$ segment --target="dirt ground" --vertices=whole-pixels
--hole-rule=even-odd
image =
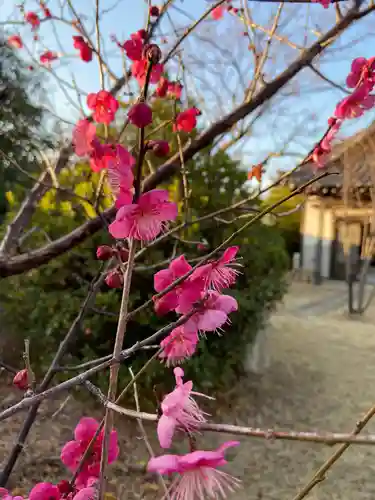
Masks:
[[[317,287],[308,284],[294,283],[282,304],[272,316],[267,333],[267,344],[271,358],[271,365],[262,376],[250,375],[238,383],[230,393],[220,397],[220,407],[211,412],[213,421],[273,429],[312,430],[350,432],[361,415],[375,403],[375,305],[368,310],[365,319],[351,320],[345,314],[345,289],[341,283],[330,283]],[[314,471],[332,452],[334,448],[323,445],[244,438],[240,438],[241,446],[230,453],[229,471],[242,478],[242,489],[229,498],[236,500],[292,500],[297,491],[308,481]],[[82,414],[99,412],[71,398],[54,417],[64,398],[44,405],[39,419],[33,430],[22,458],[12,479],[12,486],[28,487],[33,481],[44,479],[58,480],[65,476],[59,461],[60,445],[70,438],[72,429]],[[340,461],[334,466],[325,481],[315,488],[308,498],[318,500],[372,500],[375,496],[375,448],[370,446],[351,446]],[[119,499],[162,498],[153,478],[146,477],[134,471],[134,465],[142,466],[147,457],[143,441],[135,422],[118,420],[121,444],[121,458],[114,468],[113,490]],[[2,427],[0,442],[0,459],[5,457],[16,437],[16,432],[24,415],[18,415],[8,427]],[[8,406],[19,396],[14,392],[9,392],[4,375],[0,380],[1,409]],[[201,447],[212,447],[233,436],[212,434],[197,438]],[[156,453],[160,452],[155,441],[154,428],[145,426]],[[375,421],[367,427],[367,432],[375,433]]]

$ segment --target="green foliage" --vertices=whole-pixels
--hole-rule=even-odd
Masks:
[[[288,215],[277,219],[276,225],[279,229],[283,238],[284,238],[286,246],[289,256],[292,256],[294,252],[299,251],[300,245],[300,231],[301,211],[298,210]],[[290,189],[285,186],[276,186],[271,189],[269,194],[265,200],[264,204],[268,206],[280,200],[289,194],[290,194]],[[297,195],[282,204],[273,211],[275,214],[292,211],[300,204],[302,203],[304,199],[303,195]]]
[[[10,161],[9,157],[30,175],[36,167],[35,158],[35,151],[36,143],[40,144],[40,126],[43,114],[42,109],[32,103],[29,96],[37,94],[38,86],[38,80],[36,76],[27,71],[24,62],[19,59],[14,49],[8,46],[0,34],[0,150],[2,154],[0,161],[0,220],[7,208],[5,194],[16,182],[26,187],[30,185],[30,180],[16,168],[14,163]]]

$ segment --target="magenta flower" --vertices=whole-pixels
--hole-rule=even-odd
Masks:
[[[95,121],[99,123],[103,123],[109,125],[114,119],[119,106],[117,99],[113,97],[111,93],[105,90],[102,90],[97,93],[90,93],[87,97],[87,104],[89,108],[93,111],[93,117]]]
[[[186,359],[192,356],[195,352],[199,340],[197,331],[194,325],[187,326],[184,324],[174,329],[166,338],[161,341],[160,345],[163,349],[163,350],[158,357],[166,361],[166,366],[171,366],[182,363]]]
[[[92,143],[96,135],[96,126],[87,119],[83,119],[78,121],[73,131],[73,141],[75,152],[80,157],[84,156],[90,153],[93,149]]]
[[[132,75],[136,78],[140,86],[143,86],[145,82],[147,71],[148,63],[147,59],[143,58],[133,62],[131,68]],[[150,84],[154,84],[158,83],[161,77],[164,70],[164,66],[158,62],[157,64],[153,65],[151,72],[150,79]]]
[[[235,488],[239,486],[240,481],[232,476],[224,472],[217,469],[217,467],[227,464],[224,454],[226,449],[239,445],[239,441],[229,441],[224,443],[215,451],[195,451],[182,456],[176,455],[167,455],[151,458],[147,468],[149,472],[156,472],[169,475],[176,472],[178,475],[172,483],[170,490],[170,494],[171,500],[189,500],[207,498],[225,498],[228,492],[233,492]]]
[[[41,64],[45,65],[48,67],[50,67],[51,62],[58,59],[59,57],[57,53],[50,50],[48,50],[41,54],[39,59]]]
[[[114,157],[117,155],[111,145],[107,144],[101,144],[97,138],[94,138],[91,144],[92,145],[92,149],[90,153],[90,166],[93,171],[97,172],[106,168],[107,168],[108,161],[109,157]]]
[[[203,280],[198,279],[194,280],[189,277],[162,297],[154,299],[155,305],[155,310],[158,315],[163,315],[180,307],[188,312],[191,308],[193,303],[200,299],[204,284]],[[192,269],[183,254],[173,260],[167,269],[161,270],[154,275],[154,288],[159,293],[169,286],[177,279],[183,276]]]
[[[161,409],[163,413],[158,422],[157,430],[160,446],[163,448],[170,448],[174,433],[176,429],[181,429],[189,433],[197,430],[202,423],[206,421],[203,413],[199,408],[195,400],[191,397],[193,384],[191,380],[183,384],[184,371],[179,366],[174,369],[176,381],[176,388],[170,394],[166,395],[161,404]]]
[[[61,496],[60,492],[58,487],[50,483],[43,482],[35,485],[31,491],[29,495],[29,500],[60,500]]]
[[[133,186],[134,178],[132,171],[132,168],[135,163],[135,159],[126,148],[118,144],[115,148],[115,155],[113,156],[106,157],[108,172],[108,180],[112,192],[116,198],[116,207],[119,208],[124,205],[130,204],[133,196],[131,190]]]
[[[24,500],[22,496],[18,496],[18,495],[14,497],[11,495],[7,489],[0,487],[0,499],[3,500]]]
[[[130,40],[125,41],[122,47],[125,50],[127,57],[133,61],[137,61],[141,60],[142,56],[143,48],[144,44],[143,39],[136,34],[132,34]]]
[[[96,500],[97,496],[97,491],[95,488],[91,487],[87,487],[82,489],[73,497],[73,500]]]
[[[187,324],[190,329],[194,327],[202,332],[215,331],[221,328],[228,320],[228,314],[237,310],[238,308],[238,303],[233,297],[226,295],[222,295],[215,291],[209,291],[202,308],[195,313],[188,321]],[[184,314],[189,311],[180,308],[177,312],[180,312]]]
[[[349,96],[340,101],[337,105],[335,111],[335,117],[342,119],[347,119],[356,118],[362,116],[365,111],[372,108],[375,104],[375,96],[369,95],[370,91],[372,90],[369,84],[365,82],[355,89],[353,93]]]
[[[226,249],[222,256],[217,260],[201,266],[194,271],[192,278],[199,278],[204,280],[206,289],[212,289],[220,291],[224,288],[228,288],[235,283],[239,271],[228,266],[234,261],[239,248],[237,245]]]
[[[161,140],[151,140],[147,142],[147,149],[152,150],[153,153],[158,157],[163,157],[168,155],[170,151],[169,143],[167,141]]]
[[[173,131],[181,131],[189,133],[196,127],[197,123],[197,117],[202,113],[197,108],[193,107],[188,109],[181,112],[176,116],[176,120],[173,126]]]
[[[174,220],[177,216],[177,208],[176,204],[168,200],[168,192],[164,190],[153,190],[141,195],[137,203],[123,206],[119,209],[116,215],[116,220],[110,224],[109,229],[112,236],[117,239],[132,238],[143,241],[149,241],[154,239],[162,231],[166,221]]]
[[[65,466],[73,472],[75,471],[87,447],[97,431],[99,424],[95,419],[89,417],[85,417],[80,420],[75,429],[74,434],[74,440],[66,443],[61,452],[61,459]],[[82,470],[78,476],[76,481],[76,485],[78,489],[84,488],[88,486],[88,481],[98,477],[100,472],[100,464],[103,436],[103,429],[99,434],[93,445],[91,455],[85,463]],[[117,459],[119,452],[117,438],[117,432],[112,430],[110,436],[108,459],[109,464],[113,462]]]
[[[375,83],[375,58],[371,58],[367,60],[365,57],[355,58],[352,62],[351,70],[346,80],[347,86],[351,88],[357,87],[360,83],[368,83],[372,88]]]

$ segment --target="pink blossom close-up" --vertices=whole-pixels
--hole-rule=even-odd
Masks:
[[[82,489],[78,492],[78,493],[74,495],[73,500],[96,500],[97,498],[97,490],[93,487],[87,487]]]
[[[52,62],[58,59],[59,57],[57,53],[50,50],[48,50],[41,54],[39,59],[40,59],[41,64],[48,66],[50,66],[51,62]]]
[[[162,98],[166,96],[168,91],[169,83],[168,79],[162,76],[160,79],[157,87],[154,94],[157,98],[158,97]]]
[[[132,190],[134,179],[132,168],[135,163],[135,159],[126,148],[118,144],[115,148],[115,155],[113,156],[106,157],[106,160],[108,172],[108,179],[109,185],[113,194],[116,198],[115,206],[118,208],[131,203],[133,197]]]
[[[139,85],[142,86],[144,85],[146,78],[148,63],[146,59],[142,58],[142,59],[134,61],[131,67],[132,74],[137,80]],[[162,75],[164,68],[162,64],[159,63],[152,66],[150,78],[150,84],[154,84],[158,83]]]
[[[374,57],[367,60],[365,57],[360,57],[353,60],[351,66],[351,70],[346,80],[347,87],[353,88],[357,86],[362,83],[367,83],[372,91],[373,86],[375,83],[375,59]]]
[[[216,468],[227,464],[225,457],[225,452],[228,448],[239,446],[239,441],[230,441],[223,443],[216,451],[206,451],[200,450],[189,453],[185,455],[165,455],[151,458],[146,469],[150,472],[157,472],[164,475],[179,474],[173,481],[169,491],[171,500],[188,500],[208,498],[225,498],[229,492],[232,492],[240,486],[240,481],[234,477]]]
[[[89,62],[92,60],[93,52],[92,48],[89,45],[82,36],[73,36],[73,45],[79,52],[81,60],[85,62]]]
[[[234,297],[227,295],[222,295],[215,291],[209,291],[206,299],[201,309],[198,310],[186,323],[189,327],[193,327],[193,325],[201,332],[215,331],[221,328],[229,320],[228,315],[230,313],[238,310],[238,303]],[[176,311],[184,314],[190,311],[180,306]]]
[[[204,286],[204,282],[200,279],[194,280],[190,276],[163,296],[159,298],[154,298],[155,310],[158,315],[163,315],[180,307],[188,312],[191,308],[194,302],[200,299]],[[189,272],[192,268],[183,255],[171,260],[168,268],[157,272],[154,276],[154,288],[156,292],[161,292],[170,285],[177,279]]]
[[[161,404],[162,415],[158,422],[157,430],[160,446],[163,448],[170,448],[174,433],[176,429],[181,429],[186,432],[190,433],[198,429],[200,425],[206,421],[203,413],[199,408],[195,400],[191,397],[193,385],[192,381],[183,382],[184,371],[179,367],[173,368],[176,380],[176,386],[174,390],[165,396]]]
[[[90,154],[90,166],[93,171],[97,172],[107,168],[108,164],[108,159],[115,156],[115,152],[112,146],[108,144],[101,144],[99,140],[95,137],[91,143],[92,147]]]
[[[23,48],[23,42],[21,36],[17,35],[12,35],[8,37],[7,41],[8,45],[14,48],[19,49]]]
[[[87,155],[92,152],[93,148],[92,142],[96,136],[96,128],[93,123],[86,119],[81,119],[83,120],[79,120],[73,130],[72,143],[73,141],[74,149],[76,154],[81,157]]]
[[[128,116],[130,123],[131,123],[139,128],[144,128],[152,123],[152,109],[145,103],[142,102],[135,104],[130,108],[128,112]]]
[[[151,140],[147,142],[147,149],[152,151],[157,157],[163,157],[168,155],[170,151],[169,143],[167,141],[161,140]]]
[[[28,373],[27,369],[22,369],[16,373],[13,379],[13,385],[15,385],[18,389],[22,390],[26,390],[29,386],[28,379]]]
[[[30,11],[26,13],[25,14],[25,21],[29,24],[30,24],[33,31],[37,30],[39,28],[40,24],[40,20],[38,16],[35,12]]]
[[[60,500],[61,496],[60,492],[58,487],[50,483],[43,482],[35,485],[31,491],[29,495],[28,500]]]
[[[131,34],[131,39],[124,42],[121,46],[125,51],[126,54],[129,59],[133,61],[137,61],[141,60],[142,56],[142,53],[144,44],[142,38],[133,34],[132,36]]]
[[[363,115],[365,111],[374,107],[375,103],[375,95],[370,95],[371,88],[368,83],[364,83],[357,87],[351,95],[341,100],[337,105],[335,111],[335,117],[342,119],[350,119],[357,118]]]
[[[201,113],[197,108],[193,107],[181,112],[177,115],[176,120],[174,124],[174,131],[181,131],[189,133],[196,127],[197,123],[197,118]]]
[[[119,106],[117,99],[113,97],[111,93],[105,90],[102,90],[97,93],[90,93],[87,97],[87,104],[89,108],[93,111],[93,117],[95,121],[99,123],[103,123],[109,125],[114,119]]]
[[[176,99],[180,99],[181,97],[183,86],[178,82],[168,82],[168,96],[172,97]]]
[[[18,495],[16,496],[12,496],[10,492],[5,488],[0,487],[0,500],[24,500],[24,498],[23,497]]]
[[[233,285],[234,284],[239,273],[239,271],[230,266],[234,261],[239,249],[237,246],[233,246],[226,249],[222,256],[217,260],[198,267],[193,273],[192,278],[199,278],[204,280],[206,289],[212,289],[220,291]]]
[[[112,236],[117,239],[132,238],[143,241],[149,241],[154,239],[162,230],[165,226],[165,222],[174,220],[177,216],[177,205],[169,200],[168,192],[164,190],[152,190],[141,195],[137,203],[124,206],[119,209],[116,215],[116,220],[110,224],[109,231]]]
[[[181,363],[188,358],[189,358],[195,353],[199,340],[197,331],[194,325],[187,326],[185,324],[175,328],[166,338],[161,341],[160,346],[163,349],[159,356],[160,359],[164,360],[167,366],[173,366]]]
[[[218,20],[222,18],[224,14],[224,7],[221,5],[219,5],[212,10],[211,15],[214,20]]]
[[[99,424],[96,420],[90,417],[83,417],[76,426],[74,433],[74,440],[67,442],[64,446],[61,452],[61,459],[64,465],[70,470],[74,472],[78,465],[87,447],[97,431]],[[87,460],[78,476],[75,485],[80,489],[88,486],[88,480],[99,476],[103,437],[103,431],[102,429],[92,447],[92,451],[90,456]],[[112,463],[117,459],[119,452],[117,438],[117,432],[113,429],[110,434],[110,438],[108,454],[108,464]]]

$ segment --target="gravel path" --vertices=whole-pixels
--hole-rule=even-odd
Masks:
[[[270,368],[260,379],[243,381],[233,392],[231,399],[232,410],[228,412],[227,422],[235,415],[238,424],[268,428],[351,432],[358,418],[375,403],[375,311],[370,310],[365,320],[348,320],[333,301],[331,310],[326,299],[333,291],[328,287],[312,291],[322,295],[320,313],[315,297],[310,297],[311,309],[301,302],[301,286],[294,286],[287,299],[286,305],[272,317],[267,340],[272,360]],[[334,450],[329,446],[290,442],[266,442],[262,439],[241,439],[242,443],[231,465],[231,470],[241,477],[244,488],[231,498],[235,500],[265,499],[270,500],[292,500],[300,488],[307,482],[314,472]],[[308,498],[318,500],[372,500],[375,496],[375,447],[352,446],[332,469],[327,478],[311,492]],[[367,431],[375,433],[375,421],[368,425]]]

